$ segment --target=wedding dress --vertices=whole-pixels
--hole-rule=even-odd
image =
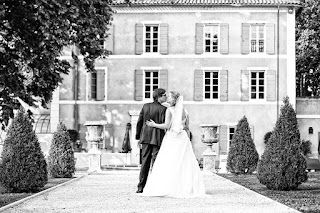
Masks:
[[[180,95],[175,106],[176,107],[168,107],[172,115],[170,128],[167,131],[163,139],[162,144],[151,172],[149,175],[146,185],[141,196],[158,196],[179,197],[184,198],[197,197],[205,195],[205,189],[202,175],[188,136],[186,132],[183,128],[186,121],[186,115],[184,119],[182,118],[183,104],[182,105],[183,99]]]

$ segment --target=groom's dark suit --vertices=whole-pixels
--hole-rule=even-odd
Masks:
[[[164,123],[165,117],[166,107],[162,105],[159,102],[155,101],[151,103],[144,104],[144,105],[140,113],[139,118],[137,123],[136,134],[136,138],[142,145],[142,161],[140,173],[138,186],[138,190],[142,191],[146,183],[150,167],[150,164],[153,165],[153,163],[156,158],[158,152],[160,148],[162,140],[165,134],[165,131],[161,129],[150,127],[146,125],[146,121],[152,119],[156,123]]]

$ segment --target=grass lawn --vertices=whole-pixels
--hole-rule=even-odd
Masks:
[[[255,174],[251,175],[238,175],[238,176],[231,174],[217,174],[247,188],[279,202],[302,212],[311,213],[320,213],[320,172],[309,172],[308,175],[308,181],[300,185],[297,189],[290,191],[276,191],[267,189],[265,185],[261,184]]]
[[[5,188],[0,185],[0,207],[7,205],[16,201],[32,195],[36,193],[7,193],[5,189]],[[74,178],[50,178],[49,177],[48,182],[40,191],[53,187],[57,185],[73,179]]]

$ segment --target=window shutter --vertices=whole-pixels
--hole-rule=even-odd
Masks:
[[[276,71],[274,70],[268,70],[267,73],[267,101],[276,101]]]
[[[221,23],[223,24],[220,24],[220,53],[223,54],[228,54],[229,52],[229,25],[225,23]]]
[[[113,54],[114,50],[114,25],[111,24],[109,27],[109,30],[106,32],[109,34],[105,41],[105,48],[110,51],[112,52],[109,54]]]
[[[220,101],[227,101],[228,99],[228,70],[221,70],[220,73]]]
[[[162,23],[164,24],[160,24],[160,54],[168,54],[168,24],[166,23]]]
[[[195,70],[194,79],[194,100],[197,101],[202,101],[203,99],[203,71],[201,70]]]
[[[168,89],[168,70],[166,69],[161,69],[159,75],[160,73],[160,84],[159,86],[167,91]]]
[[[139,23],[137,23],[135,27],[135,53],[139,55],[143,53],[143,26],[144,28],[143,24]]]
[[[98,101],[105,100],[105,70],[101,69],[97,69],[97,99]]]
[[[220,140],[219,139],[220,147],[220,155],[227,155],[228,153],[228,137],[229,139],[228,132],[228,126],[226,125],[221,125],[220,128],[219,136]]]
[[[269,23],[267,24],[266,25],[266,53],[269,54],[275,54],[275,28],[274,24]]]
[[[249,101],[249,71],[247,70],[242,70],[241,73],[241,101]]]
[[[202,54],[204,50],[203,49],[203,38],[204,24],[200,23],[196,23],[196,34],[195,49],[195,53],[198,54]]]
[[[242,23],[242,54],[249,54],[250,52],[250,40],[249,42],[250,34],[249,36],[250,32],[250,24],[246,23]]]
[[[135,70],[135,100],[140,101],[144,100],[143,99],[143,70],[139,69]]]
[[[91,100],[92,98],[92,90],[91,83],[92,79],[91,81],[92,77],[92,73],[90,72],[87,73],[88,81],[88,100]]]

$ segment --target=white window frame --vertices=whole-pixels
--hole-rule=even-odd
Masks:
[[[205,68],[201,68],[201,69],[203,73],[203,101],[218,102],[220,101],[220,84],[221,86],[220,79],[220,71],[223,69],[220,67],[203,67]],[[205,72],[217,72],[218,74],[218,89],[217,94],[218,92],[218,98],[216,99],[212,98],[212,93],[210,90],[210,98],[208,99],[205,98],[205,92],[206,94],[205,87]],[[210,76],[210,88],[212,88],[212,79],[211,77],[213,76]]]
[[[160,54],[160,24],[163,22],[157,22],[159,21],[152,22],[152,21],[150,22],[142,22],[143,26],[143,53],[146,54]],[[146,27],[148,26],[158,26],[158,48],[157,52],[146,52]],[[150,48],[152,47],[154,46],[150,46]]]
[[[227,153],[229,153],[230,145],[231,142],[230,137],[230,128],[234,128],[234,130],[233,137],[236,131],[236,124],[233,125],[228,125],[228,132],[227,130],[228,134],[227,132],[228,136],[227,134],[228,139],[227,148]]]
[[[152,72],[156,72],[157,70],[158,74],[158,89],[160,86],[160,73],[162,68],[160,67],[144,67],[142,68],[143,72],[143,100],[149,101],[153,101],[153,82],[151,79],[150,91],[150,98],[145,98],[145,92],[146,94],[145,88],[146,84],[145,86],[146,76],[146,71]],[[154,78],[150,78],[152,79]]]
[[[95,67],[96,71],[98,69],[103,69],[105,72],[105,96],[104,101],[106,101],[109,99],[107,98],[108,92],[107,94],[108,90],[108,67]],[[91,72],[87,72],[86,75],[86,96],[85,100],[88,101],[90,101],[88,97],[89,95],[89,87],[91,87],[91,82],[89,82],[89,75],[93,74]]]
[[[261,54],[266,53],[266,23],[262,22],[264,23],[255,22],[257,23],[250,23],[249,37],[250,53],[255,54]],[[259,26],[260,26],[263,25],[263,34],[264,32],[263,38],[264,44],[264,48],[263,52],[260,52],[259,49]],[[257,51],[255,52],[250,51],[252,50],[252,46],[251,42],[252,38],[252,28],[255,27],[257,31],[256,34],[256,38],[255,38],[257,42],[256,45],[256,49]]]
[[[219,54],[220,52],[220,46],[221,42],[219,41],[221,41],[220,36],[220,23],[206,22],[207,23],[202,23],[204,24],[203,35],[203,53],[206,54]],[[205,43],[206,39],[205,35],[206,31],[206,27],[209,27],[210,25],[213,26],[217,26],[218,32],[217,31],[218,39],[217,52],[206,52],[206,45]],[[212,50],[212,41],[210,38],[210,50]],[[211,35],[213,34],[211,31]]]
[[[266,100],[267,90],[267,77],[266,79],[267,70],[263,69],[251,69],[253,70],[249,70],[249,99],[252,101],[264,101]],[[251,95],[252,90],[250,89],[252,89],[252,85],[251,80],[252,80],[251,76],[252,72],[260,73],[263,72],[264,74],[264,92],[263,90],[264,98],[262,99],[259,98],[253,99]],[[258,78],[256,87],[259,89],[259,82],[258,84],[259,79]],[[257,95],[256,97],[259,97],[259,91],[260,90],[256,91]]]

